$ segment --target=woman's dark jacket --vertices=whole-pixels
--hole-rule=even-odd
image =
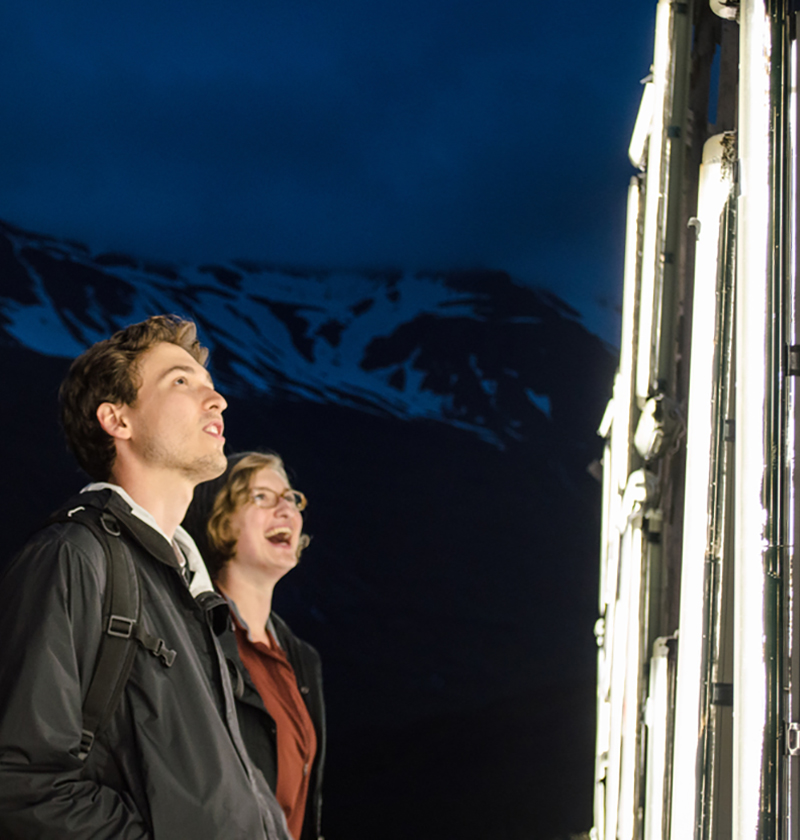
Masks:
[[[315,648],[295,636],[284,621],[273,612],[270,619],[275,636],[294,670],[299,690],[307,708],[316,733],[317,749],[312,768],[302,832],[300,840],[318,840],[321,836],[322,781],[325,756],[325,718],[320,657]],[[239,656],[234,631],[224,633],[220,640],[223,650],[241,678],[233,675],[239,724],[245,744],[255,765],[261,770],[272,790],[276,790],[277,770],[276,725],[265,708],[261,698]]]

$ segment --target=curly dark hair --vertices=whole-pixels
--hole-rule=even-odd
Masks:
[[[175,315],[158,315],[120,330],[109,338],[93,345],[73,361],[59,391],[61,421],[69,447],[76,457],[82,469],[94,480],[107,480],[111,473],[116,455],[115,440],[102,429],[97,416],[97,409],[103,402],[134,405],[141,382],[137,375],[137,363],[142,354],[157,344],[164,342],[175,344],[186,350],[199,364],[206,365],[209,351],[197,340],[195,323]]]

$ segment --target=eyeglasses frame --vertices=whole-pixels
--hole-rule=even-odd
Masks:
[[[306,496],[301,491],[289,488],[281,493],[279,493],[269,488],[261,488],[263,489],[249,491],[248,496],[251,502],[257,507],[264,509],[274,509],[280,504],[280,500],[284,499],[288,501],[299,511],[304,511],[308,504]],[[259,504],[255,499],[255,495],[259,495],[269,493],[275,496],[275,503],[270,505]],[[293,501],[290,496],[295,497]]]

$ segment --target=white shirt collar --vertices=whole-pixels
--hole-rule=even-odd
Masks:
[[[110,489],[122,497],[130,506],[133,514],[163,537],[169,544],[178,549],[179,557],[183,557],[193,573],[190,591],[195,598],[203,592],[214,591],[207,568],[192,537],[179,524],[174,535],[174,539],[170,539],[159,526],[152,514],[132,499],[130,495],[120,486],[109,482],[93,482],[83,488],[81,492],[90,492],[105,489]]]

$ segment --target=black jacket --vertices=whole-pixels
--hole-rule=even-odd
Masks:
[[[317,740],[317,750],[312,769],[301,840],[319,840],[321,833],[322,781],[325,757],[326,733],[320,657],[315,648],[295,636],[285,622],[273,612],[271,620],[278,641],[295,673],[298,686],[314,726]],[[234,664],[241,678],[236,693],[237,699],[236,706],[243,739],[253,761],[262,772],[272,790],[276,789],[277,773],[276,723],[266,710],[260,696],[238,654],[235,634],[232,630],[222,635],[220,640],[226,656]]]
[[[108,726],[100,732],[85,763],[78,758],[82,702],[97,655],[107,568],[105,554],[91,531],[81,524],[54,524],[37,534],[10,566],[0,582],[0,836],[4,838],[123,840],[289,840],[282,813],[262,777],[247,757],[238,728],[228,670],[213,628],[228,623],[227,604],[215,595],[196,602],[183,580],[173,549],[163,537],[134,515],[119,494],[105,490],[79,495],[71,503],[109,509],[117,518],[140,577],[143,628],[164,640],[177,654],[171,667],[138,645],[125,691]]]

